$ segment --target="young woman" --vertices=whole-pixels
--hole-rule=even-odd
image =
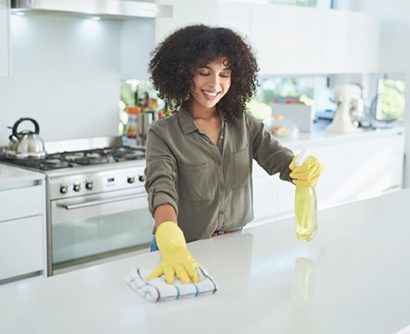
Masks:
[[[163,258],[160,266],[150,275],[149,279],[165,275],[168,283],[173,283],[176,275],[182,282],[199,281],[195,267],[197,263],[188,252],[185,239],[189,242],[241,229],[253,219],[252,164],[253,158],[271,175],[279,173],[281,180],[315,186],[321,171],[320,163],[312,156],[300,167],[294,167],[294,154],[273,139],[261,122],[245,112],[245,105],[256,90],[258,66],[251,49],[236,33],[229,29],[197,25],[183,28],[175,32],[163,41],[155,50],[149,67],[153,84],[159,92],[159,96],[167,101],[176,112],[172,116],[154,123],[149,131],[146,148],[146,189],[148,193],[149,208],[154,217],[156,229],[153,247],[157,245]]]

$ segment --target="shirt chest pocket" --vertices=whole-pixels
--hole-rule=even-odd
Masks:
[[[238,151],[231,154],[230,161],[230,174],[230,182],[231,188],[236,189],[234,188],[239,188],[245,185],[250,177],[250,165],[251,161],[249,155],[249,146],[247,145],[246,147]]]
[[[179,193],[179,197],[186,200],[197,201],[203,200],[208,201],[213,199],[215,195],[216,185],[216,181],[208,163],[205,162],[200,164],[180,164],[178,167],[179,171],[178,176]]]

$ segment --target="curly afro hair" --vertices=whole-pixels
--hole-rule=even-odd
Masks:
[[[236,118],[245,111],[245,106],[255,92],[258,83],[257,78],[258,66],[250,46],[246,44],[240,36],[230,29],[219,27],[211,27],[203,25],[195,25],[185,27],[176,31],[166,38],[153,52],[149,67],[152,83],[159,93],[159,97],[166,100],[174,111],[182,107],[189,109],[191,98],[191,89],[193,82],[193,77],[196,69],[209,63],[219,57],[226,57],[231,71],[231,86],[228,92],[217,104],[218,110],[228,119]]]

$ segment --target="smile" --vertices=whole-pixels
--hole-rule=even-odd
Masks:
[[[204,90],[202,90],[203,93],[207,99],[213,99],[217,97],[221,92],[220,91],[218,92],[212,92]]]

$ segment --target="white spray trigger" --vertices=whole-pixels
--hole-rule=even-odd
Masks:
[[[307,158],[308,157],[308,153],[307,150],[302,150],[297,156],[295,162],[295,166],[299,167],[300,166],[302,165]]]

